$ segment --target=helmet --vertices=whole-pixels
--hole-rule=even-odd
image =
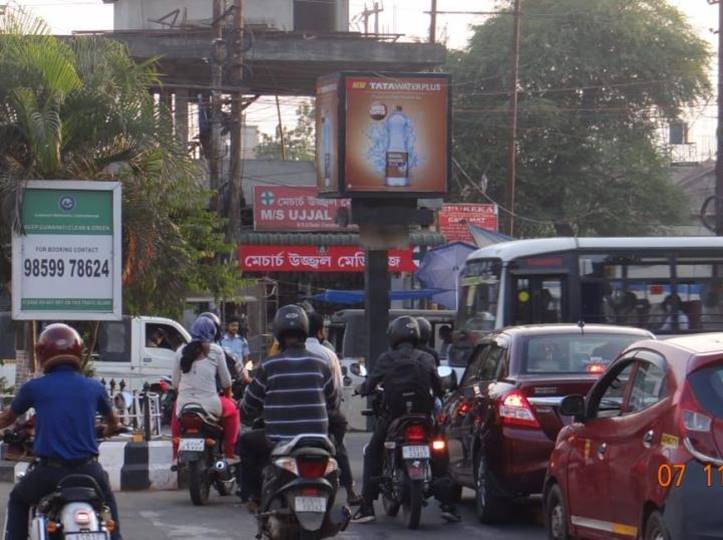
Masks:
[[[392,321],[388,329],[388,336],[391,347],[395,348],[402,343],[406,342],[416,346],[420,338],[420,331],[418,323],[416,319],[410,316],[401,316]]]
[[[54,323],[45,328],[39,337],[35,348],[38,360],[44,372],[46,372],[52,368],[61,365],[70,365],[80,370],[82,363],[82,356],[84,344],[82,339],[76,330],[66,324],[58,323]]]
[[[216,330],[216,335],[214,341],[219,342],[222,337],[222,330],[221,321],[219,317],[215,313],[211,312],[205,312],[200,314],[198,318],[207,318],[211,320],[215,324]]]
[[[211,343],[215,341],[217,336],[218,328],[210,318],[205,316],[199,316],[193,324],[190,331],[193,341]]]
[[[419,328],[420,337],[419,338],[420,344],[425,345],[429,344],[432,336],[432,326],[430,322],[426,318],[422,317],[418,317],[417,321]]]
[[[297,334],[304,339],[308,338],[309,330],[309,320],[306,311],[297,305],[288,305],[280,308],[276,314],[273,323],[273,332],[276,339],[283,345],[282,339],[286,334],[293,333]]]

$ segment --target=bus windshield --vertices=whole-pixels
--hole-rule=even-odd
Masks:
[[[499,259],[487,259],[472,262],[468,264],[460,275],[459,305],[456,329],[461,331],[484,332],[495,330],[500,290],[500,283],[502,264]]]

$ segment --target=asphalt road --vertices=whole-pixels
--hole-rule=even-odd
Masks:
[[[192,540],[253,539],[256,532],[255,520],[235,497],[224,497],[212,496],[210,504],[204,507],[195,507],[191,504],[187,491],[166,492],[119,493],[117,497],[121,512],[121,523],[125,540],[158,540],[175,539]],[[400,519],[383,518],[378,507],[378,520],[375,524],[353,525],[338,538],[349,540],[356,539],[399,539],[426,538],[430,539],[475,538],[494,540],[542,540],[545,536],[541,521],[539,504],[534,501],[524,503],[515,508],[515,520],[508,524],[491,527],[482,526],[476,521],[471,492],[466,492],[460,510],[464,520],[457,524],[447,524],[441,520],[436,502],[431,502],[424,512],[420,531],[406,531]],[[361,449],[368,435],[351,435],[349,442],[349,451],[353,458],[356,478],[361,478]],[[3,509],[0,514],[4,523],[4,509],[10,488],[10,484],[0,484],[0,503]]]

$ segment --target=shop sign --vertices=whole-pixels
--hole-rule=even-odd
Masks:
[[[320,199],[317,195],[317,189],[312,187],[262,186],[256,185],[254,189],[254,228],[258,231],[310,231],[345,230],[337,224],[340,211],[349,213],[350,201],[346,199]]]
[[[470,224],[491,231],[498,232],[498,209],[496,204],[445,204],[438,214],[439,231],[445,238],[449,242],[468,242],[474,244],[474,240],[468,226]]]

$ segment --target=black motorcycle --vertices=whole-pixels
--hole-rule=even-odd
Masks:
[[[310,434],[298,436],[289,442],[279,445],[272,451],[271,464],[264,469],[261,506],[257,515],[259,528],[257,538],[266,538],[270,540],[316,540],[335,536],[346,528],[352,515],[346,506],[334,505],[338,487],[338,466],[334,457],[336,449],[327,436]]]
[[[224,457],[223,450],[223,427],[198,404],[186,404],[180,412],[179,417],[181,432],[178,454],[178,467],[187,470],[187,477],[190,496],[194,505],[201,506],[207,504],[212,485],[221,496],[231,495],[235,489],[235,465],[229,465]]]

